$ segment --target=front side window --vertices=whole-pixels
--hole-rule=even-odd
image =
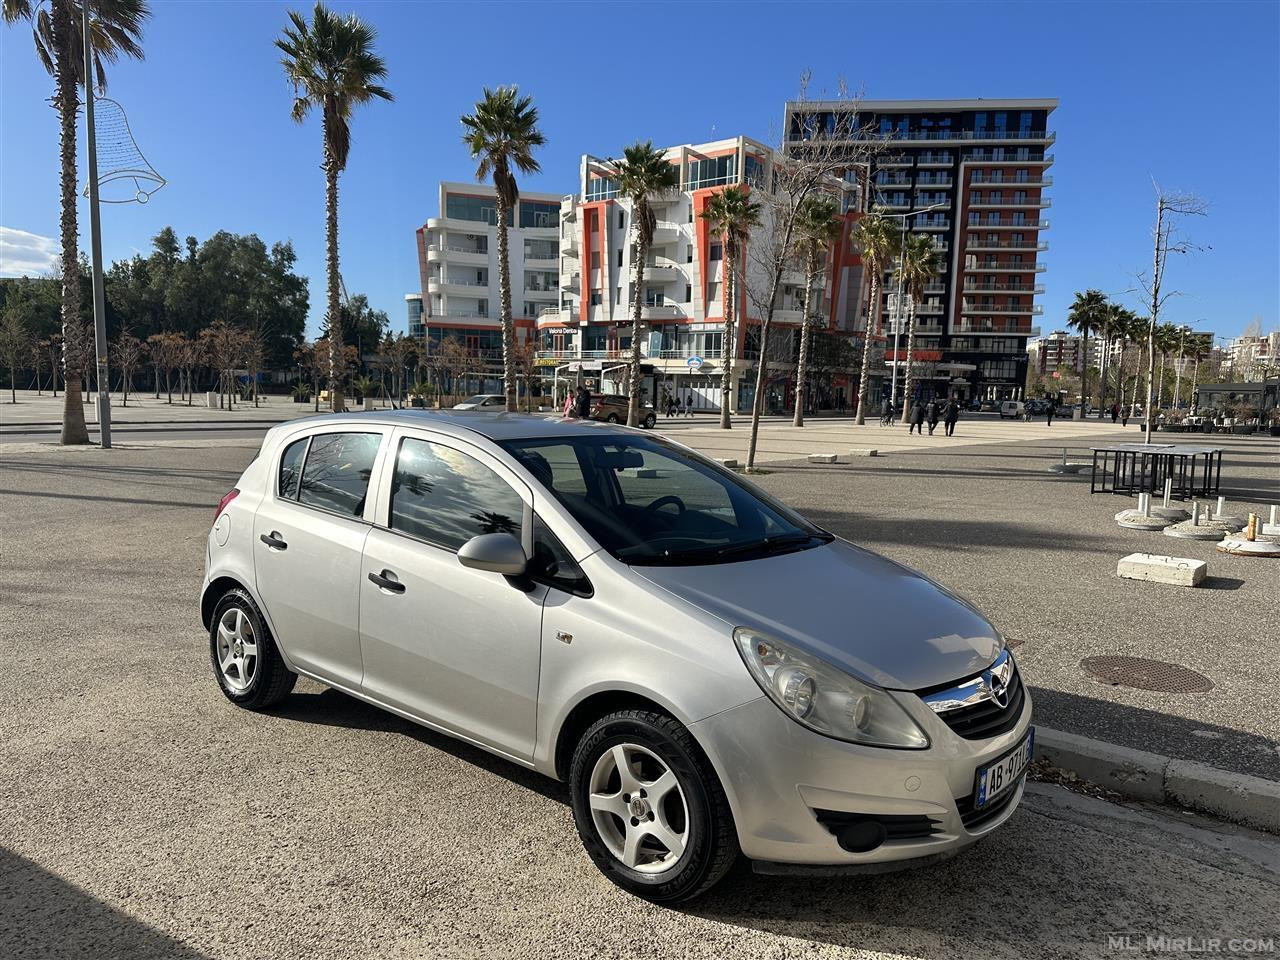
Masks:
[[[521,538],[524,502],[510,485],[477,459],[450,447],[421,439],[405,438],[401,444],[392,481],[389,527],[446,549],[455,550],[478,535],[503,532]]]
[[[561,542],[546,526],[539,516],[535,515],[533,531],[533,553],[527,569],[529,576],[534,580],[567,592],[582,595],[589,595],[592,588],[584,573]]]
[[[605,435],[505,441],[502,445],[567,509],[597,543],[622,562],[637,565],[715,564],[745,560],[817,546],[832,538],[785,507],[760,494],[733,475],[658,438]]]
[[[347,516],[358,518],[363,515],[370,477],[381,441],[381,434],[342,432],[312,436],[300,478],[299,503]]]

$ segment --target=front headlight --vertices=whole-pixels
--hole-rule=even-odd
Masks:
[[[907,713],[885,690],[867,684],[808,654],[800,652],[784,642],[754,629],[739,626],[734,632],[735,641],[749,671],[764,691],[783,711],[803,725],[821,734],[845,741],[874,746],[920,749],[929,747],[928,738]]]

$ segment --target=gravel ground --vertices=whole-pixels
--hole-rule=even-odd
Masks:
[[[600,878],[580,848],[560,785],[307,682],[272,716],[240,712],[225,701],[212,680],[196,609],[203,542],[214,505],[252,455],[252,447],[173,444],[151,449],[52,451],[7,456],[0,468],[0,613],[7,655],[0,670],[0,957],[154,958],[525,957],[744,957],[867,956],[953,958],[1109,956],[1107,932],[1183,936],[1278,936],[1280,842],[1160,810],[1121,806],[1036,783],[1007,827],[957,859],[924,871],[836,880],[762,878],[743,871],[689,909],[663,909],[629,898]],[[1246,580],[1239,590],[1181,594],[1133,584],[1154,614],[1136,613],[1107,579],[1121,544],[1096,516],[1118,508],[1118,498],[1089,498],[1073,482],[1036,478],[1000,478],[1016,455],[984,447],[978,456],[817,469],[781,469],[760,481],[834,528],[923,568],[977,599],[1016,638],[1031,680],[1104,710],[1116,691],[1071,683],[1064,662],[1105,639],[1100,621],[1114,608],[1134,639],[1154,630],[1172,658],[1210,671],[1219,695],[1166,705],[1150,699],[1114,703],[1136,717],[1153,709],[1274,739],[1274,719],[1261,715],[1262,693],[1197,659],[1177,624],[1206,605],[1205,622],[1224,624],[1266,597],[1251,571],[1217,570]],[[986,533],[982,511],[958,501],[979,492],[1016,509],[1008,532]],[[1026,515],[1067,517],[1072,505],[1085,519],[1071,536],[1032,529]],[[1274,658],[1253,657],[1236,674],[1276,690]],[[1218,626],[1199,641],[1240,655]],[[877,498],[916,505],[873,511],[858,505]],[[1047,536],[1059,546],[1012,551]],[[892,484],[867,482],[876,470],[893,473]],[[1043,722],[1053,701],[1040,691]]]

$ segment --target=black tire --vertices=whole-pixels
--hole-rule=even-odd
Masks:
[[[237,587],[230,590],[221,597],[215,607],[210,623],[210,656],[212,669],[221,690],[232,703],[250,710],[263,710],[278,704],[292,691],[298,676],[289,671],[279,653],[263,618],[252,597],[242,588]],[[223,618],[230,610],[238,610],[243,613],[250,626],[259,651],[250,682],[244,691],[231,688],[219,665],[218,648],[218,628]]]
[[[569,780],[575,823],[587,853],[604,875],[624,890],[649,901],[667,903],[690,900],[702,894],[723,878],[741,855],[728,799],[710,762],[686,728],[672,717],[653,711],[634,709],[609,714],[592,725],[580,739],[572,757]],[[602,754],[621,743],[637,745],[656,754],[676,776],[687,810],[688,840],[681,858],[671,867],[659,873],[646,873],[628,867],[608,849],[595,824],[589,802],[591,773]]]
[[[656,415],[651,412],[644,419],[642,424],[644,428],[651,429],[655,427],[656,423]]]
[[[613,424],[617,424],[621,421],[617,414],[611,412],[606,419],[608,423]]]

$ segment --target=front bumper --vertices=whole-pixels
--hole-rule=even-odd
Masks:
[[[979,813],[970,809],[976,769],[1018,746],[1031,724],[1031,702],[1029,693],[1014,728],[987,740],[967,740],[957,735],[914,694],[893,691],[893,695],[929,736],[931,744],[926,750],[898,750],[859,746],[825,737],[804,728],[763,697],[697,722],[692,728],[717,769],[734,814],[740,845],[746,857],[775,864],[854,865],[921,859],[954,853],[993,831],[1008,819],[1022,798],[1023,782]],[[840,814],[876,818],[907,825],[929,818],[929,835],[895,837],[892,830],[882,844],[865,853],[852,853],[841,846],[829,824],[840,822]]]

